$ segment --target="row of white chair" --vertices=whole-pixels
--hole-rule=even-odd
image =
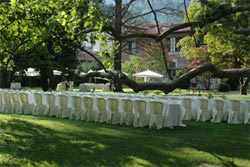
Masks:
[[[249,124],[250,122],[250,100],[245,100],[239,101],[241,100],[233,99],[225,100],[220,98],[210,99],[204,97],[200,97],[194,98],[184,97],[182,100],[183,120],[194,120],[209,121],[217,123],[224,121],[230,124],[237,124],[242,123]]]
[[[1,100],[1,104],[3,107],[3,112],[8,113],[12,113],[56,116],[56,117],[90,121],[111,123],[114,124],[124,124],[129,126],[140,127],[150,126],[148,127],[160,129],[164,127],[182,126],[181,115],[181,109],[180,104],[171,104],[171,101],[156,100],[151,97],[149,98],[142,98],[142,96],[122,96],[119,94],[114,95],[112,94],[97,94],[61,92],[49,92],[31,91],[27,92],[19,91],[10,91],[1,91],[0,97],[5,97]],[[20,109],[16,110],[18,105]],[[170,108],[176,105],[175,108]]]
[[[250,123],[250,101],[229,100],[219,99],[210,99],[203,97],[184,96],[184,97],[149,96],[128,94],[111,94],[79,92],[52,92],[30,91],[18,91],[2,90],[0,96],[5,98],[0,99],[0,103],[3,107],[1,112],[5,112],[20,113],[38,115],[47,115],[73,119],[120,124],[132,125],[136,127],[142,127],[149,126],[149,128],[155,128],[160,129],[164,127],[182,126],[182,120],[190,120],[219,122],[224,121],[235,124],[240,123]]]

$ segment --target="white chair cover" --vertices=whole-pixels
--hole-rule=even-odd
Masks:
[[[59,94],[57,95],[58,101],[58,105],[57,103],[58,111],[56,117],[63,118],[69,118],[71,113],[70,112],[70,108],[68,108],[68,98],[66,94]]]
[[[70,98],[72,98],[72,105],[70,119],[74,119],[79,120],[81,119],[84,113],[82,105],[82,98],[79,96],[74,95]]]
[[[250,124],[250,100],[248,100],[243,103],[245,104],[244,111],[245,109],[244,113],[245,112],[244,120],[244,124]]]
[[[239,100],[236,100],[234,99],[229,101],[229,106],[228,121],[229,124],[236,124],[243,123],[243,116],[241,112],[241,104]]]
[[[121,116],[121,112],[119,112],[119,100],[117,98],[113,97],[108,97],[107,100],[107,114],[106,112],[107,116],[107,123],[118,124],[120,123]]]
[[[6,113],[12,113],[12,108],[11,97],[11,93],[9,92],[4,92],[3,95],[4,99],[3,97],[4,101],[4,106],[3,109],[4,107],[3,112]]]
[[[56,116],[58,111],[58,107],[56,105],[55,99],[55,95],[52,93],[45,93],[45,101],[47,108],[45,114],[45,115]]]
[[[32,114],[32,113],[34,106],[34,105],[29,102],[29,100],[28,93],[22,92],[20,94],[20,99],[22,106],[22,113],[27,114]]]
[[[103,97],[96,97],[95,100],[96,100],[95,113],[96,113],[95,118],[95,122],[106,122],[107,118],[106,109],[106,99]]]
[[[21,101],[20,103],[19,93],[16,91],[15,91],[11,93],[12,105],[12,113],[15,113],[22,114]]]
[[[224,102],[224,100],[222,99],[214,99],[213,101],[214,105],[213,103],[214,106],[212,112],[212,117],[211,122],[220,123],[223,119],[224,116],[222,115],[226,114],[224,112],[224,105],[225,107]]]
[[[182,120],[192,120],[193,116],[192,111],[192,101],[190,97],[184,97],[182,100],[182,106],[181,104],[182,110]]]
[[[198,99],[199,103],[199,107],[197,113],[197,121],[201,120],[202,121],[212,120],[211,119],[211,114],[208,109],[208,105],[209,101],[207,98],[203,97]]]
[[[187,126],[182,123],[182,119],[181,119],[183,111],[182,113],[182,110],[181,103],[180,99],[178,100],[173,100],[175,101],[168,100],[167,109],[165,117],[164,116],[163,128],[166,127],[173,128],[175,126]]]
[[[94,99],[90,96],[83,96],[83,109],[84,111],[81,120],[94,121],[95,119],[95,112],[93,108]]]
[[[136,127],[144,127],[149,125],[149,121],[150,117],[149,113],[147,113],[147,104],[146,100],[142,99],[135,99],[134,102],[134,119],[133,126]]]
[[[122,109],[121,114],[122,112],[121,117],[120,123],[121,125],[124,124],[128,126],[132,125],[133,123],[134,118],[133,107],[133,100],[130,98],[124,98],[123,100],[122,98],[121,105],[121,111]]]
[[[4,110],[4,104],[3,97],[3,93],[4,92],[0,91],[0,112],[3,112]]]
[[[164,104],[163,106],[163,102],[157,101],[150,101],[150,117],[149,128],[151,129],[155,127],[157,129],[161,129],[163,126],[163,122],[165,114],[165,110],[163,110]]]
[[[48,114],[46,112],[46,105],[43,104],[43,94],[42,96],[41,92],[35,92],[34,95],[35,100],[34,109],[32,114],[35,115],[44,115]]]

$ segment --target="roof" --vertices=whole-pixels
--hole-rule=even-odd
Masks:
[[[154,22],[150,22],[152,23],[147,23],[139,25],[132,25],[134,24],[128,25],[128,24],[124,26],[128,29],[135,29],[137,31],[141,31],[145,33],[154,34],[159,34],[158,31],[157,24]],[[168,24],[160,22],[161,23],[158,23],[160,29],[160,33],[162,33],[169,30],[171,28],[178,25],[182,24],[184,23],[176,23]],[[189,32],[191,31],[190,27],[185,27],[187,28],[183,28],[175,31],[174,33],[178,33]]]

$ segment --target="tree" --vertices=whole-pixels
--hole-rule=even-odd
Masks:
[[[218,4],[218,8],[208,10],[195,20],[181,24],[159,34],[149,34],[141,32],[133,32],[121,33],[121,25],[127,23],[122,21],[122,16],[124,16],[135,0],[131,0],[123,6],[122,0],[115,0],[116,9],[114,14],[116,18],[110,20],[103,18],[96,4],[92,1],[83,0],[65,1],[32,1],[28,0],[18,1],[13,0],[8,3],[2,3],[0,7],[1,8],[0,19],[0,32],[1,48],[0,53],[2,57],[1,68],[4,71],[13,71],[16,62],[16,58],[20,56],[27,60],[34,59],[40,60],[39,56],[44,56],[44,66],[48,69],[58,69],[84,81],[88,80],[89,77],[101,77],[114,78],[117,83],[116,87],[116,91],[121,91],[121,82],[132,88],[136,92],[144,90],[155,89],[161,90],[167,93],[179,87],[183,83],[204,72],[209,71],[216,77],[224,77],[231,78],[236,74],[241,77],[249,77],[249,70],[248,68],[231,71],[226,70],[222,71],[215,66],[210,64],[206,64],[193,70],[183,75],[169,83],[137,83],[129,78],[121,72],[121,50],[123,45],[122,41],[134,38],[148,38],[153,39],[157,42],[161,41],[170,34],[177,30],[186,27],[203,27],[220,19],[239,13],[250,10],[250,6],[246,5],[230,6],[225,8],[223,4]],[[65,46],[70,49],[79,49],[87,53],[91,56],[105,69],[105,67],[101,61],[86,50],[80,45],[84,41],[93,41],[98,38],[104,41],[105,37],[103,32],[110,34],[114,37],[115,45],[113,55],[114,67],[115,70],[104,73],[93,72],[80,77],[74,73],[55,61],[61,50]],[[87,38],[87,34],[95,31],[99,32],[97,36],[92,33],[91,38]],[[237,29],[237,33],[248,32],[244,29]],[[156,11],[151,9],[149,13]],[[136,21],[135,17],[131,20]],[[37,55],[36,53],[42,53]]]
[[[36,1],[26,0],[20,1],[12,0],[8,3],[6,2],[0,4],[1,11],[0,14],[0,39],[1,41],[0,48],[1,61],[0,65],[2,86],[7,87],[12,78],[13,74],[16,70],[22,70],[30,66],[40,68],[42,79],[44,82],[44,89],[47,89],[45,85],[49,86],[47,80],[52,78],[52,70],[58,68],[68,68],[76,62],[75,51],[81,44],[81,42],[87,40],[87,33],[81,33],[90,27],[97,26],[93,24],[95,21],[92,19],[99,18],[94,16],[98,13],[93,2],[89,7],[90,1],[86,0],[64,1]],[[94,17],[88,17],[90,14]]]
[[[222,68],[236,68],[249,67],[250,63],[249,53],[250,53],[249,43],[250,41],[250,35],[246,36],[245,31],[243,33],[239,33],[239,27],[249,27],[250,23],[248,18],[250,13],[249,11],[244,11],[246,12],[241,12],[224,17],[202,27],[196,27],[195,32],[193,37],[187,37],[181,40],[179,44],[182,48],[183,55],[192,60],[199,58],[201,61],[201,63],[207,62],[216,64]],[[199,4],[197,0],[192,0],[190,8],[188,14],[189,18],[185,18],[188,22],[199,19],[204,12],[208,13],[212,10],[226,10],[229,8],[233,7],[237,8],[241,5],[247,5],[246,1],[232,1],[232,3],[228,3],[218,6],[217,4],[221,1],[202,1]],[[242,94],[246,94],[246,88],[248,84],[247,82],[243,84],[241,81]]]

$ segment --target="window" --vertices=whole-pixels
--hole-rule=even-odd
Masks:
[[[170,52],[179,52],[180,51],[180,47],[177,47],[177,44],[181,38],[182,37],[175,37],[177,38],[174,37],[172,38],[170,38]]]
[[[170,38],[170,52],[175,52],[176,44],[176,39],[174,38]]]
[[[137,50],[136,49],[136,41],[130,41],[128,44],[129,54],[136,54]]]

